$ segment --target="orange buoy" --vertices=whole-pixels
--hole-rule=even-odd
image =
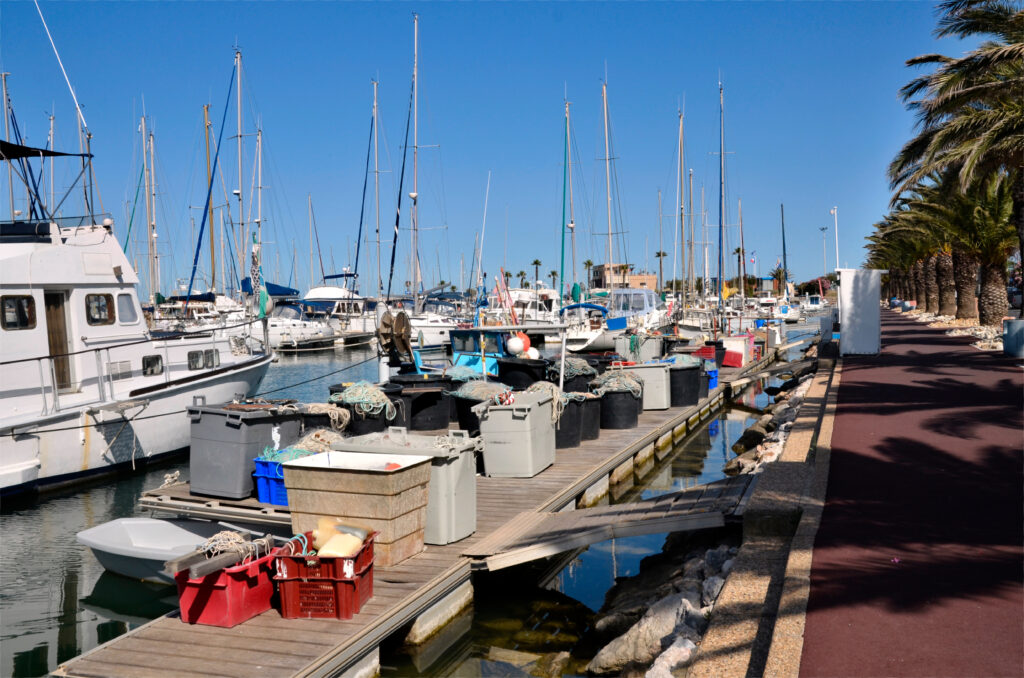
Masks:
[[[523,344],[523,350],[524,352],[529,350],[531,343],[526,333],[519,331],[521,332],[517,332],[517,336],[522,340]]]

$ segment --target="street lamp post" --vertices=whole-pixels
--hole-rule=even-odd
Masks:
[[[823,277],[827,278],[827,239],[826,235],[827,231],[827,226],[819,229],[823,235]]]

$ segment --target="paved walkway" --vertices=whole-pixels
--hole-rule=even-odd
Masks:
[[[1024,371],[1012,359],[971,348],[969,338],[955,338],[895,313],[883,311],[881,355],[844,358],[833,436],[827,500],[815,544],[800,675],[804,676],[1024,676]]]

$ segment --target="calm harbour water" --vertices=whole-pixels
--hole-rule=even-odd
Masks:
[[[109,478],[94,485],[20,504],[7,502],[0,508],[2,543],[0,550],[0,676],[43,676],[55,666],[177,607],[174,588],[130,580],[105,572],[87,548],[76,543],[75,533],[120,517],[140,515],[134,507],[140,492],[161,485],[165,474],[177,470],[187,479],[188,463],[181,461],[137,475]],[[479,611],[453,624],[451,634],[460,634],[437,656],[423,657],[384,647],[381,665],[385,675],[462,675],[484,672],[492,646],[473,641],[493,633],[494,620],[521,614],[524,603],[543,610],[597,611],[615,578],[636,574],[641,559],[662,549],[664,533],[597,544],[579,554],[542,585],[516,589],[514,595],[488,595],[485,615]],[[644,498],[720,479],[722,466],[732,456],[729,447],[754,418],[736,408],[717,413],[704,427],[684,440],[635,487],[618,500]],[[270,369],[259,390],[269,398],[290,398],[313,402],[326,400],[329,384],[362,379],[375,380],[376,368],[373,349],[359,347],[332,351],[282,356]],[[747,406],[762,406],[768,401],[756,385],[741,398]],[[552,621],[555,636],[565,626]],[[570,641],[572,635],[565,632],[560,642]]]

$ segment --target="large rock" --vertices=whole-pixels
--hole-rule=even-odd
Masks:
[[[703,594],[702,599],[705,605],[710,605],[714,603],[721,591],[725,582],[723,578],[716,576],[706,578],[703,584]]]
[[[650,664],[662,651],[664,642],[672,633],[687,604],[680,593],[658,600],[644,616],[626,632],[603,647],[586,667],[588,672],[599,675],[618,674],[630,663]]]
[[[740,437],[732,446],[733,452],[740,454],[745,452],[754,448],[764,440],[768,433],[766,429],[756,424],[744,431]]]
[[[727,476],[731,476],[753,472],[757,467],[759,454],[757,450],[752,450],[754,451],[746,452],[731,460],[724,466],[724,472]]]
[[[645,675],[645,678],[673,678],[673,670],[681,667],[690,661],[696,648],[695,643],[689,639],[681,636],[676,638],[673,642],[655,661]]]
[[[706,552],[704,560],[704,571],[708,576],[720,574],[724,563],[729,557],[729,546],[724,544],[715,549],[710,549]]]

